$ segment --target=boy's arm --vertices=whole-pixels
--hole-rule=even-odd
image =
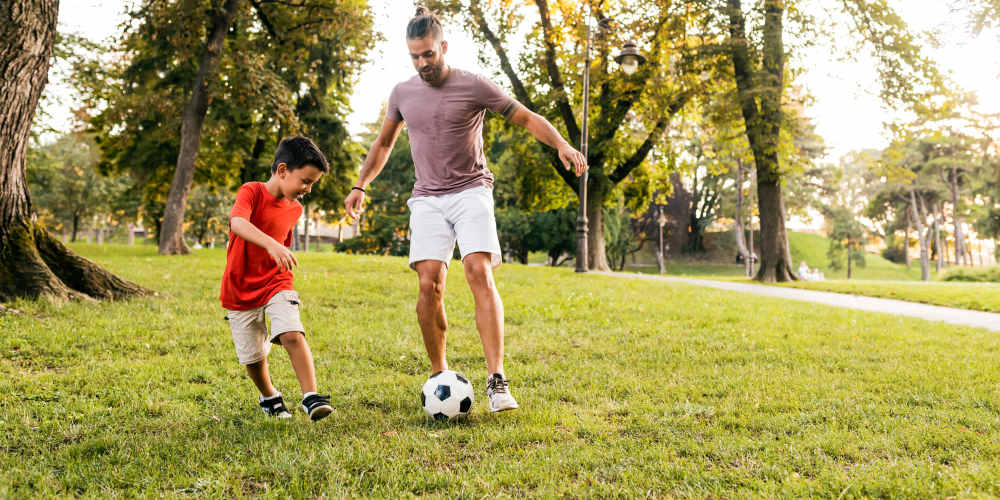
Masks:
[[[387,117],[384,121],[380,133],[370,149],[360,173],[358,181],[353,185],[363,189],[375,179],[384,166],[402,127],[403,122],[393,120]],[[364,192],[353,188],[345,200],[345,205],[348,216],[357,220],[364,198]]]
[[[252,243],[265,249],[278,265],[281,270],[290,270],[297,265],[297,260],[291,250],[286,247],[256,227],[248,220],[242,217],[232,217],[230,221],[230,227],[234,234],[242,238],[248,242]]]
[[[571,169],[571,162],[575,169],[576,176],[580,176],[588,168],[585,157],[579,151],[572,147],[546,119],[522,106],[519,106],[510,119],[512,122],[525,127],[536,139],[557,150],[560,159],[567,170]]]

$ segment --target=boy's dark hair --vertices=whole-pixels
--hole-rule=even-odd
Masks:
[[[415,15],[409,22],[407,26],[407,38],[415,40],[423,39],[428,36],[432,36],[436,41],[440,41],[443,37],[443,30],[439,20],[432,10],[422,6],[418,6]]]
[[[289,171],[311,165],[325,173],[329,173],[329,167],[327,159],[311,139],[299,135],[282,138],[277,147],[271,169],[272,174],[276,172],[278,164],[285,163]]]

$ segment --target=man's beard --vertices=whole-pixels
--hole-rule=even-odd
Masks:
[[[442,73],[444,62],[436,64],[428,64],[424,71],[419,71],[418,73],[421,79],[427,83],[432,84],[439,83]]]

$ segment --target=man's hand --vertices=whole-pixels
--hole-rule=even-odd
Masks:
[[[567,170],[571,170],[571,163],[577,177],[581,176],[588,168],[584,155],[567,143],[564,143],[558,150],[558,155],[564,166]]]
[[[356,189],[352,189],[348,196],[345,199],[345,206],[348,216],[355,220],[359,218],[362,211],[363,203],[365,198],[365,194],[363,191]]]
[[[286,271],[290,270],[298,264],[293,252],[282,244],[275,242],[267,247],[267,251],[272,258],[278,265],[282,271]]]

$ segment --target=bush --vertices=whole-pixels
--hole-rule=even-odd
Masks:
[[[956,268],[947,272],[941,280],[948,281],[983,282],[1000,282],[1000,265],[986,268],[967,268],[969,267]]]

